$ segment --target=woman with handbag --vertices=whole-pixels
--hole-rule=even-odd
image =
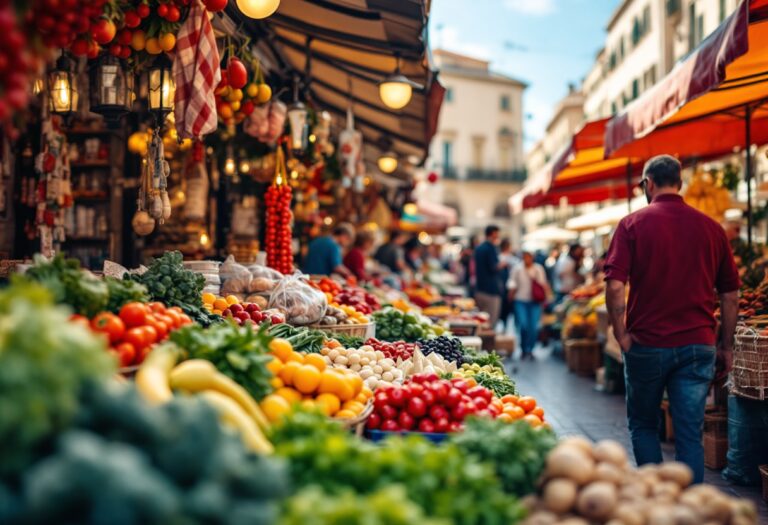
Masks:
[[[545,270],[540,264],[534,263],[532,254],[524,251],[522,263],[517,265],[512,272],[508,284],[510,299],[514,299],[514,308],[515,322],[518,328],[520,344],[522,351],[522,360],[528,359],[533,360],[533,350],[538,337],[539,324],[543,305],[546,301],[549,287],[546,278]]]

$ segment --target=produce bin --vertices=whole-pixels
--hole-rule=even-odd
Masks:
[[[564,342],[566,360],[569,370],[579,375],[586,376],[594,376],[596,370],[602,366],[602,354],[599,343],[595,340],[591,339],[571,339]]]
[[[440,443],[446,440],[450,434],[446,433],[433,433],[411,432],[392,432],[376,430],[366,430],[364,436],[372,442],[378,442],[390,436],[397,435],[405,436],[418,435],[423,437],[434,443]]]

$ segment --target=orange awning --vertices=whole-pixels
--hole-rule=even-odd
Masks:
[[[634,157],[647,158],[664,153],[685,157],[710,157],[730,153],[736,146],[745,146],[746,122],[751,117],[751,143],[768,143],[768,64],[768,0],[743,0],[738,9],[715,30],[697,49],[677,64],[669,74],[608,123],[605,136],[606,154],[611,157]]]

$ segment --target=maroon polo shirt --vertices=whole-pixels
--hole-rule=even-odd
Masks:
[[[679,195],[663,194],[656,197],[649,206],[625,217],[619,224],[612,240],[605,265],[606,280],[616,280],[630,284],[627,318],[627,328],[634,340],[643,345],[658,347],[673,347],[697,344],[715,345],[715,289],[719,293],[731,292],[739,288],[740,282],[737,269],[724,230],[718,223],[686,204]]]

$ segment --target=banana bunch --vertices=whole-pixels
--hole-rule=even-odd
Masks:
[[[472,377],[482,372],[483,372],[490,376],[502,379],[506,378],[506,374],[501,368],[491,365],[483,365],[464,363],[461,367],[453,373],[453,377],[466,378]]]
[[[188,360],[177,364],[180,353],[174,344],[166,344],[154,349],[138,370],[135,380],[136,386],[145,399],[152,404],[162,404],[172,399],[174,390],[199,395],[217,411],[223,424],[238,431],[244,444],[250,451],[267,455],[273,452],[273,447],[264,434],[270,426],[267,419],[254,399],[245,389],[230,378],[219,372],[211,362],[201,359]]]

